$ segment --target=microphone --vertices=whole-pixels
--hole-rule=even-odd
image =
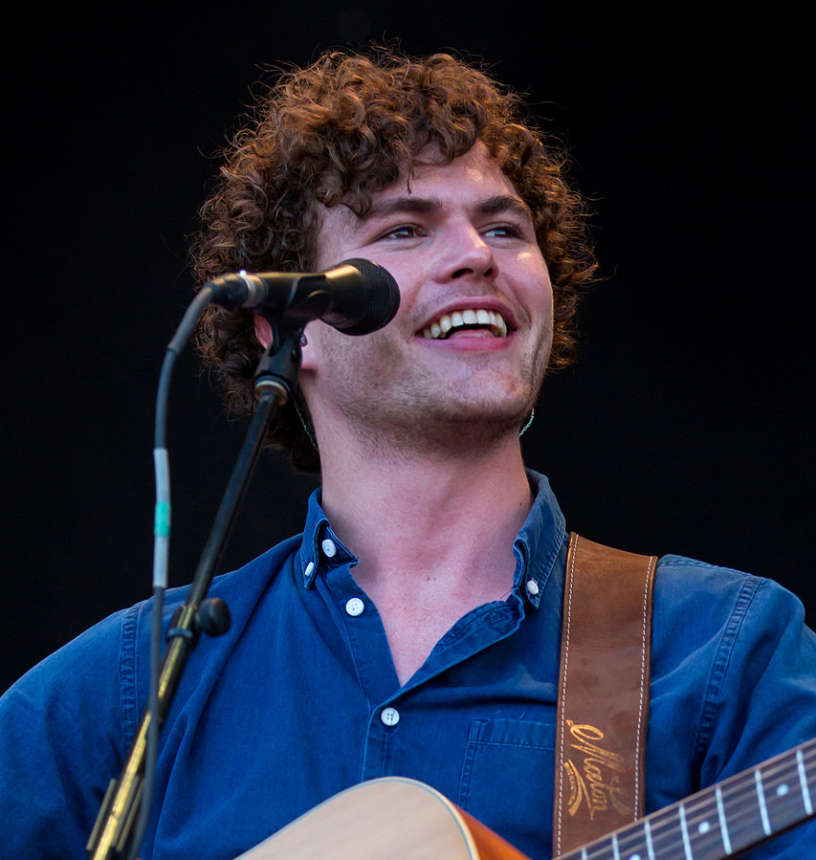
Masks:
[[[227,308],[249,308],[284,318],[295,327],[303,327],[311,320],[320,319],[347,335],[364,335],[384,327],[396,315],[400,300],[398,284],[385,268],[365,259],[350,259],[318,273],[267,272],[226,274],[205,283],[213,291],[212,302]]]

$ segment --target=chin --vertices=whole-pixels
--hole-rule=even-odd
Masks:
[[[492,426],[500,430],[517,431],[526,421],[535,402],[533,398],[526,397],[522,400],[502,403],[493,400],[481,403],[470,401],[456,405],[448,404],[448,408],[441,411],[439,417],[452,423],[464,425],[471,424],[484,427]]]

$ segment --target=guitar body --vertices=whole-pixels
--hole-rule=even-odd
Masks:
[[[378,860],[527,860],[523,854],[427,785],[405,778],[393,777],[369,781],[355,786],[325,801],[236,860]]]

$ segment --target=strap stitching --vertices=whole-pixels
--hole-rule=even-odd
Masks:
[[[641,789],[640,784],[643,729],[643,722],[645,715],[645,707],[647,698],[646,675],[648,667],[647,662],[648,654],[650,590],[657,559],[653,556],[650,561],[644,586],[643,601],[641,656],[641,675],[635,757],[635,800],[641,797]],[[637,804],[635,804],[635,820],[638,814]]]
[[[560,735],[559,748],[558,777],[558,822],[556,835],[557,847],[557,854],[561,854],[564,778],[564,761],[565,743],[564,738],[567,708],[566,703],[567,680],[569,660],[570,634],[571,626],[571,612],[573,591],[575,559],[577,552],[578,536],[576,535],[570,551],[570,565],[567,576],[567,609],[565,621],[564,640],[564,664],[562,681],[560,693],[561,703],[561,718],[559,728]]]

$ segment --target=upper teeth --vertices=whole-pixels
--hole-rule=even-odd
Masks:
[[[423,329],[422,336],[430,339],[444,338],[455,329],[470,325],[481,325],[489,328],[495,337],[506,337],[508,332],[507,325],[501,314],[492,310],[480,309],[469,309],[445,314]]]

